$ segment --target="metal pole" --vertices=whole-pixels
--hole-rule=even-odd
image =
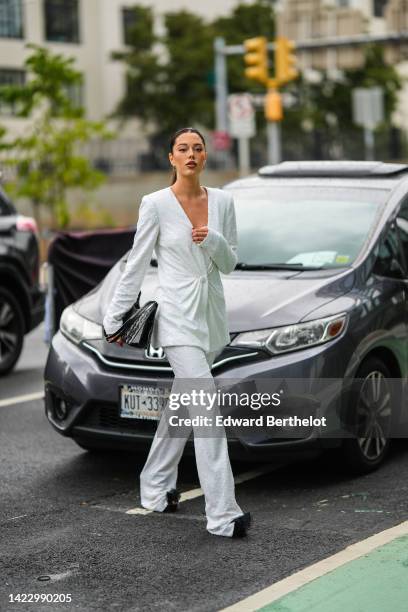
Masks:
[[[239,170],[240,176],[245,176],[249,174],[250,170],[250,155],[249,138],[238,138],[238,148]]]
[[[267,124],[268,158],[268,164],[278,164],[281,160],[281,152],[280,129],[280,123],[277,121],[268,121]]]
[[[226,49],[225,40],[221,37],[217,37],[214,41],[215,65],[214,63],[215,83],[216,131],[228,132],[228,119],[227,102],[228,96],[226,59],[225,47]],[[222,168],[228,167],[229,158],[228,151],[217,151],[217,157]]]
[[[374,133],[373,129],[369,127],[365,127],[364,130],[365,157],[366,161],[370,161],[374,160]]]

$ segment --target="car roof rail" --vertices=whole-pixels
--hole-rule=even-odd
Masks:
[[[258,170],[258,175],[262,177],[368,177],[385,177],[400,174],[408,171],[408,164],[388,163],[372,161],[288,161],[273,165],[269,165],[262,167]]]

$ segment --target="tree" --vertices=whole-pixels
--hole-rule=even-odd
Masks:
[[[115,117],[137,117],[153,126],[160,148],[171,132],[183,125],[197,124],[210,128],[214,128],[214,56],[213,43],[215,36],[224,36],[228,43],[242,43],[245,38],[264,34],[272,39],[274,32],[274,15],[271,3],[266,0],[259,0],[249,5],[242,3],[235,8],[231,16],[216,19],[213,23],[206,22],[200,17],[186,10],[165,13],[164,18],[165,34],[159,38],[153,34],[153,9],[134,5],[135,25],[130,35],[130,49],[124,52],[114,52],[113,59],[125,62],[127,71],[127,91],[115,111]],[[242,56],[228,59],[229,82],[231,91],[243,91],[257,87],[243,77],[244,66]],[[164,52],[160,54],[152,49],[160,43]]]
[[[402,79],[395,67],[385,62],[383,45],[377,44],[370,44],[365,47],[365,56],[364,63],[360,68],[345,70],[342,82],[335,82],[323,76],[321,82],[314,84],[307,83],[302,76],[289,90],[295,93],[298,97],[298,104],[285,112],[284,128],[287,140],[293,139],[289,134],[298,135],[302,133],[302,124],[308,123],[315,135],[324,134],[333,142],[349,134],[354,133],[354,139],[358,136],[357,127],[353,122],[352,109],[352,89],[356,87],[363,87],[380,86],[384,92],[384,121],[378,130],[387,131],[392,125],[392,116],[397,106],[398,100],[398,93],[402,87]]]
[[[74,60],[52,52],[37,45],[29,44],[25,46],[33,49],[33,53],[25,60],[25,67],[31,78],[22,86],[1,86],[0,91],[0,101],[14,104],[17,109],[17,116],[33,119],[22,135],[3,138],[2,148],[7,150],[10,156],[6,163],[13,165],[16,171],[16,179],[7,186],[15,196],[28,197],[32,203],[37,223],[41,228],[40,205],[44,205],[51,210],[56,226],[63,228],[67,226],[70,219],[67,200],[67,190],[75,186],[88,191],[94,189],[104,180],[104,174],[93,169],[88,159],[77,153],[78,145],[87,141],[93,137],[106,138],[113,136],[106,129],[103,123],[90,121],[84,117],[84,109],[72,102],[69,93],[69,88],[82,82],[82,76],[73,66]]]
[[[127,51],[113,52],[111,56],[113,60],[124,62],[126,66],[126,93],[111,116],[124,118],[131,117],[138,117],[147,122],[156,120],[157,104],[157,94],[160,98],[160,91],[163,86],[163,73],[157,55],[153,50],[154,45],[158,42],[153,30],[153,12],[151,8],[136,5],[132,7],[134,14],[133,24],[128,34],[129,40],[129,47]]]
[[[238,44],[242,44],[245,39],[260,36],[265,36],[269,41],[273,41],[275,34],[275,15],[272,3],[268,0],[259,0],[250,4],[240,3],[234,9],[231,15],[218,18],[214,21],[213,25],[216,36],[222,36],[228,45]],[[242,55],[228,57],[228,84],[230,93],[248,91],[259,91],[264,92],[264,86],[253,81],[247,79],[244,74],[245,67]],[[271,67],[270,71],[271,77],[273,72],[273,64],[271,61]]]

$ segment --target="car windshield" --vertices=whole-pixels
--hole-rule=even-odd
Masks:
[[[390,191],[381,189],[298,185],[294,186],[280,187],[269,186],[260,188],[234,189],[230,190],[234,198],[238,233],[238,268],[269,267],[304,269],[347,267],[355,260],[375,223],[381,207]]]

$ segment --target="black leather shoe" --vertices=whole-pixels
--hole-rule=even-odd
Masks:
[[[167,500],[168,504],[164,510],[162,511],[166,513],[175,512],[178,510],[178,503],[180,499],[180,493],[175,489],[171,489],[171,490],[167,492]]]
[[[237,538],[241,538],[247,536],[247,530],[251,524],[251,517],[250,512],[248,512],[239,517],[238,517],[232,521],[234,524],[234,529],[232,537]]]

